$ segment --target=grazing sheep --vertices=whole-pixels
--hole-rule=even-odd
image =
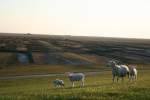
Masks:
[[[123,82],[125,76],[128,75],[128,79],[129,77],[129,70],[128,66],[124,65],[119,65],[114,61],[109,61],[107,64],[107,66],[112,68],[112,69],[113,83],[115,81],[115,77],[117,77],[117,83],[119,79],[120,76],[122,79]]]
[[[131,81],[132,79],[132,81],[137,79],[137,71],[136,66],[130,66],[129,71],[130,69],[130,76],[129,81]]]
[[[54,86],[57,87],[64,87],[64,81],[59,79],[57,79],[53,81]]]
[[[72,82],[72,87],[74,87],[74,82],[77,81],[81,81],[81,85],[83,88],[84,84],[85,76],[83,73],[73,73],[67,72],[66,74],[71,82]]]

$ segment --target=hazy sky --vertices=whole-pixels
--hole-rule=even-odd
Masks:
[[[53,34],[51,35],[60,34],[79,35],[102,36],[108,36],[123,37],[146,38],[150,38],[150,0],[0,0],[0,32],[26,33],[30,33]]]

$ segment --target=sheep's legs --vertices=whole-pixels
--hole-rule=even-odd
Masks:
[[[137,80],[137,75],[135,75],[135,80]]]
[[[129,81],[130,82],[132,78],[132,76],[130,76]]]
[[[117,79],[117,83],[119,79],[119,78],[118,76]]]
[[[113,76],[112,81],[113,79],[113,84],[115,80],[115,76]]]
[[[84,81],[81,81],[81,86],[84,87]]]
[[[74,82],[72,82],[72,87],[74,87]]]
[[[124,79],[122,76],[122,81],[123,83]]]
[[[130,72],[127,72],[128,77],[130,80]]]
[[[132,76],[131,76],[130,80],[135,81],[136,79],[136,75]]]
[[[134,76],[131,75],[129,81],[129,82],[134,80]]]
[[[137,80],[137,76],[135,75],[133,76],[132,77],[132,81],[136,81]]]
[[[135,80],[135,76],[133,76],[132,79],[133,82]]]

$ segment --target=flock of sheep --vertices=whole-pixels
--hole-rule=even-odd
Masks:
[[[121,79],[122,77],[122,82],[124,79],[124,77],[128,75],[129,81],[131,81],[132,79],[132,81],[137,79],[137,71],[136,66],[129,66],[121,64],[117,64],[117,62],[112,60],[113,61],[109,61],[107,64],[107,66],[112,68],[112,69],[113,83],[115,80],[115,76],[117,79],[117,83],[120,77]]]
[[[123,82],[124,78],[124,77],[128,76],[129,80],[129,81],[133,81],[137,79],[137,71],[136,66],[129,66],[121,64],[117,64],[117,62],[113,60],[112,60],[108,62],[107,65],[107,66],[112,68],[112,74],[113,82],[115,82],[115,78],[117,78],[117,83],[120,77],[121,78]],[[74,87],[74,82],[78,81],[82,82],[81,83],[82,88],[84,86],[85,74],[81,73],[72,73],[68,72],[64,74],[67,75],[72,84],[72,87]],[[57,79],[53,81],[54,86],[57,87],[64,87],[64,85],[65,85],[63,80]]]
[[[84,85],[85,75],[82,73],[72,73],[68,72],[66,73],[65,73],[68,77],[72,84],[72,87],[74,87],[74,82],[76,81],[80,81],[81,83],[82,88]],[[62,80],[57,79],[53,81],[55,87],[63,87],[64,85],[64,81]]]

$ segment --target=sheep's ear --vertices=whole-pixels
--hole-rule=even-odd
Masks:
[[[64,75],[67,75],[67,72],[65,72]]]
[[[63,74],[68,75],[69,75],[70,72],[66,72]]]

